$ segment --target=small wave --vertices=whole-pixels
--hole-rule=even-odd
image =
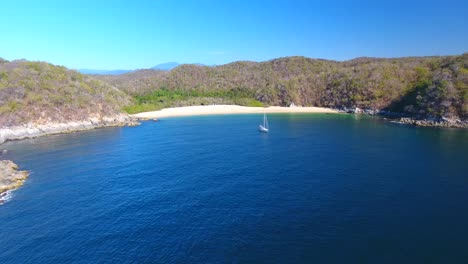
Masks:
[[[13,191],[15,190],[9,190],[7,191],[6,191],[0,194],[0,205],[2,205],[11,200],[13,196]]]

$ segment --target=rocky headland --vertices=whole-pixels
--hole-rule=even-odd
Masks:
[[[29,174],[27,171],[18,171],[18,165],[9,160],[1,160],[0,163],[0,203],[1,205],[4,201],[8,191],[16,189],[23,185]]]
[[[0,128],[0,144],[9,140],[16,140],[54,134],[64,133],[68,133],[87,130],[103,127],[124,126],[134,126],[139,124],[136,119],[124,114],[118,114],[111,116],[103,116],[95,115],[84,120],[61,123],[54,122],[44,123],[28,123],[24,125]],[[9,160],[0,160],[0,204],[4,203],[7,199],[9,195],[9,191],[16,189],[23,185],[29,174],[27,171],[18,171],[18,165]]]
[[[102,127],[123,126],[134,126],[139,124],[135,119],[125,114],[117,114],[119,115],[107,116],[95,116],[84,120],[61,123],[54,123],[54,122],[38,124],[39,123],[28,123],[24,125],[0,128],[0,144],[6,141],[37,137],[47,135],[62,133],[69,133],[73,132],[93,129]]]

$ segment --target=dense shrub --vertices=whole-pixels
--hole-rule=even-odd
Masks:
[[[302,57],[287,57],[259,63],[251,62],[237,62],[215,67],[210,67],[195,65],[182,65],[170,71],[143,70],[117,76],[95,76],[135,96],[146,96],[162,89],[166,91],[191,92],[190,96],[198,97],[197,93],[219,95],[223,98],[228,98],[226,93],[241,88],[245,96],[239,96],[255,99],[265,104],[286,106],[292,104],[308,106],[373,108],[424,116],[444,116],[468,118],[468,53],[459,56],[437,57],[414,57],[393,59],[359,58],[343,62],[310,59]]]
[[[0,126],[7,126],[18,125],[30,122],[69,121],[85,119],[92,114],[103,115],[110,115],[120,112],[122,107],[131,103],[131,98],[123,92],[106,83],[67,69],[62,66],[57,66],[42,62],[32,62],[21,60],[19,61],[5,62],[0,64]]]

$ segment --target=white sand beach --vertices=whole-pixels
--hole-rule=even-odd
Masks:
[[[132,115],[134,117],[142,119],[152,119],[168,117],[187,116],[206,115],[229,114],[241,114],[264,113],[338,113],[338,111],[332,109],[319,107],[286,107],[272,106],[264,108],[265,107],[250,107],[234,105],[209,105],[205,106],[191,106],[183,107],[167,108],[157,111],[145,112]]]

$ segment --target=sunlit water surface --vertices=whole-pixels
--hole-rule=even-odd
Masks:
[[[25,185],[13,193],[9,201],[0,206],[0,263],[330,263],[467,263],[468,255],[468,130],[420,128],[390,123],[379,119],[349,115],[306,114],[269,115],[271,134],[261,134],[256,131],[262,115],[205,116],[164,119],[158,122],[146,122],[137,127],[111,128],[11,142],[0,146],[9,151],[0,158],[12,159],[31,174]]]

